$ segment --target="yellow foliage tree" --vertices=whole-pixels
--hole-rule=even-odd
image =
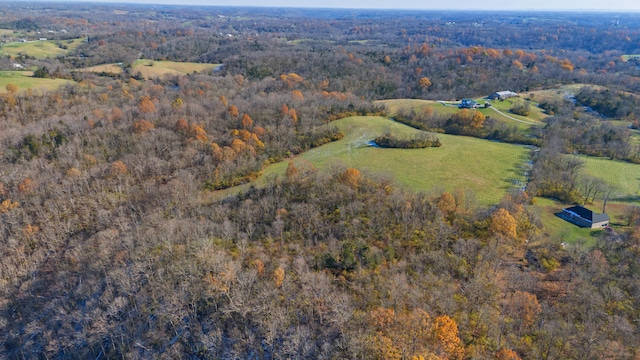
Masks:
[[[419,86],[424,89],[429,88],[432,84],[429,78],[427,77],[422,77],[419,82]]]
[[[5,213],[20,206],[21,205],[17,202],[13,202],[9,199],[7,199],[0,203],[0,214]]]
[[[482,128],[486,119],[485,115],[483,114],[479,111],[474,111],[471,120],[471,127],[475,129],[477,129]]]
[[[283,283],[285,276],[285,270],[280,267],[279,267],[275,269],[273,275],[273,279],[276,286],[277,287],[281,287]]]
[[[6,89],[8,93],[12,94],[12,95],[17,93],[18,91],[18,87],[16,84],[10,83],[6,85],[5,88]]]
[[[177,109],[181,108],[184,104],[183,100],[179,97],[175,97],[177,98],[172,102],[172,107],[176,109]]]
[[[510,238],[515,238],[517,234],[517,223],[513,216],[505,209],[501,208],[492,214],[491,218],[490,231],[494,234],[504,236]]]

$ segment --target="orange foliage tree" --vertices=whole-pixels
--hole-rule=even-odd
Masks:
[[[434,321],[433,330],[433,334],[442,353],[448,359],[462,359],[464,353],[462,348],[460,339],[458,336],[458,330],[457,323],[447,315],[438,316]]]
[[[155,127],[152,123],[147,120],[139,120],[134,123],[133,128],[135,133],[139,133],[139,134],[148,132],[149,131]]]
[[[155,113],[156,109],[155,105],[152,100],[149,96],[143,96],[140,100],[138,104],[138,109],[141,113],[146,114]]]
[[[228,113],[233,117],[237,117],[239,116],[239,112],[238,108],[234,105],[231,105],[228,109]]]
[[[245,129],[249,128],[253,125],[253,121],[249,115],[247,114],[243,114],[241,121],[242,127]]]
[[[18,186],[18,191],[22,193],[29,193],[33,191],[36,187],[36,183],[32,180],[28,178],[25,178]]]
[[[357,169],[351,168],[347,168],[339,177],[339,181],[354,188],[357,188],[361,179],[361,175],[359,171]]]

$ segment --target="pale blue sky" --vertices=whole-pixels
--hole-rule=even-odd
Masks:
[[[527,0],[523,1],[493,0],[409,0],[401,1],[375,0],[249,0],[114,0],[122,2],[178,4],[189,4],[221,6],[302,7],[345,8],[421,9],[430,10],[453,9],[512,10],[603,10],[614,11],[625,10],[640,11],[640,0]],[[113,2],[106,0],[98,0],[102,2]]]

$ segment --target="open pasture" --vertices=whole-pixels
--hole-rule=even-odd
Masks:
[[[29,71],[0,71],[0,93],[6,93],[6,86],[11,83],[18,86],[19,91],[26,91],[27,89],[31,89],[35,92],[42,91],[51,91],[56,89],[71,82],[72,81],[61,79],[37,78],[32,77],[33,72]]]
[[[605,158],[601,158],[581,156],[585,163],[583,170],[586,174],[600,178],[610,186],[614,188],[613,199],[619,200],[634,201],[640,200],[640,164],[636,164],[620,161],[616,161]]]
[[[200,72],[213,69],[220,64],[210,64],[186,62],[180,62],[161,60],[163,61],[147,60],[136,60],[132,65],[132,73],[135,74],[140,72],[144,78],[150,79],[148,78],[162,77],[168,75],[184,75],[195,72]]]
[[[29,42],[14,42],[2,45],[0,48],[0,54],[16,56],[22,54],[42,59],[47,58],[52,58],[67,54],[67,52],[76,48],[87,38],[76,38],[78,39],[62,40],[28,41]]]
[[[524,180],[521,168],[528,160],[528,151],[526,147],[466,137],[437,134],[443,145],[438,148],[416,149],[387,149],[367,145],[375,137],[388,132],[400,137],[413,135],[420,131],[382,117],[350,117],[331,123],[347,134],[344,138],[311,150],[297,157],[308,161],[318,168],[326,168],[339,164],[368,172],[388,175],[392,177],[400,184],[414,191],[430,191],[436,189],[444,189],[451,191],[458,189],[469,189],[474,191],[479,202],[485,204],[495,204],[508,191]],[[288,160],[266,168],[262,179],[285,173]]]

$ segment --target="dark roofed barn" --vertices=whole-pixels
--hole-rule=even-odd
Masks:
[[[459,108],[477,108],[481,105],[478,102],[472,99],[467,98],[463,98],[459,106]]]
[[[610,217],[606,214],[594,213],[594,212],[580,205],[575,206],[563,209],[562,213],[562,217],[566,220],[577,225],[582,227],[593,228],[601,228],[609,226]]]

